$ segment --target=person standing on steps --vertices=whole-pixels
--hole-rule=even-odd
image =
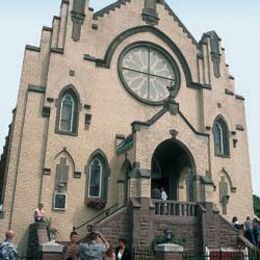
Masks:
[[[161,187],[161,200],[166,201],[168,198],[168,196],[164,188],[165,187]],[[163,204],[162,205],[162,210],[161,212],[165,215],[169,214],[168,213],[167,203]]]
[[[256,245],[255,239],[253,231],[253,225],[252,221],[249,216],[246,219],[245,224],[244,222],[245,228],[245,237],[254,245]]]

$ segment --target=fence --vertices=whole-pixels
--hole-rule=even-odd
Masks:
[[[185,260],[260,260],[260,251],[252,251],[244,250],[230,251],[217,250],[209,252],[206,254],[200,254],[193,252],[187,252],[187,251],[182,254],[183,255],[182,259]],[[155,255],[154,251],[153,250],[145,251],[136,250],[133,247],[132,252],[132,260],[153,260]],[[43,258],[27,257],[18,257],[17,260],[40,260]]]
[[[251,251],[245,250],[229,251],[215,250],[217,251],[213,251],[206,253],[208,254],[200,254],[193,252],[184,252],[182,255],[182,259],[185,260],[260,260],[260,252],[258,251]],[[134,248],[132,251],[132,259],[135,260],[153,260],[154,258],[155,254],[152,250],[150,251],[136,251]]]
[[[189,217],[189,216],[193,217],[197,215],[197,204],[195,203],[187,202],[189,203],[184,202],[180,202],[168,200],[164,201],[160,200],[153,200],[155,208],[154,211],[156,216],[157,215],[161,215],[180,216],[185,216]]]

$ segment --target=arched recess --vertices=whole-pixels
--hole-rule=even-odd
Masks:
[[[214,146],[214,148],[216,157],[217,156],[224,157],[228,157],[230,156],[230,152],[229,137],[230,136],[229,131],[228,125],[225,119],[222,115],[218,115],[215,119],[213,125]]]
[[[156,147],[152,159],[151,163],[152,187],[152,195],[154,189],[164,187],[170,200],[195,201],[195,197],[194,182],[196,174],[196,167],[195,162],[193,156],[187,147],[181,142],[175,139],[169,139],[164,141]],[[157,172],[157,169],[160,169],[160,172]]]
[[[79,113],[81,109],[80,96],[78,92],[74,86],[70,84],[63,88],[58,97],[55,104],[57,109],[56,120],[56,125],[55,127],[56,133],[70,135],[77,135],[78,131],[78,127]]]
[[[59,192],[63,191],[67,191],[69,184],[69,179],[72,178],[73,174],[75,170],[75,163],[72,156],[71,155],[66,149],[63,149],[62,151],[57,154],[54,158],[55,164],[55,179],[54,190]]]
[[[130,161],[127,159],[126,158],[121,167],[120,173],[120,177],[118,181],[118,200],[119,204],[124,204],[127,202],[129,195],[129,183],[128,181],[132,170],[132,166]]]
[[[144,32],[148,32],[153,34],[163,40],[170,48],[177,57],[181,65],[184,72],[187,84],[189,87],[193,87],[198,88],[203,87],[200,83],[194,82],[193,82],[190,68],[183,54],[177,45],[163,32],[157,28],[155,27],[145,25],[143,26],[139,26],[131,28],[121,33],[112,41],[107,49],[104,57],[102,60],[98,59],[96,60],[96,64],[99,66],[110,68],[112,58],[116,49],[124,40],[133,35]]]
[[[223,168],[220,173],[219,176],[219,201],[221,205],[222,209],[222,214],[227,214],[228,207],[227,209],[227,207],[231,194],[236,192],[236,187],[234,186],[233,185],[231,178],[227,171]]]
[[[86,175],[86,194],[85,199],[86,197],[86,202],[88,202],[92,200],[102,200],[104,204],[105,203],[107,202],[108,190],[108,178],[110,175],[110,170],[108,160],[105,154],[101,149],[97,149],[90,155],[85,169]]]

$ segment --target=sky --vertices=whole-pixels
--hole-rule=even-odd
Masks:
[[[226,56],[227,62],[230,66],[230,73],[235,77],[236,87],[236,93],[242,95],[246,98],[246,106],[249,146],[254,193],[260,196],[260,134],[260,116],[256,114],[260,112],[260,76],[260,68],[259,64],[260,58],[260,0],[219,0],[215,1],[203,0],[168,0],[167,2],[197,40],[199,40],[205,31],[215,30],[222,39],[222,44],[226,51]],[[0,43],[0,73],[1,77],[0,112],[0,154],[2,150],[8,130],[8,126],[11,121],[12,110],[16,105],[25,44],[39,46],[40,36],[42,26],[51,26],[52,18],[55,15],[59,15],[59,8],[61,0],[46,0],[42,1],[28,0],[24,1],[18,0],[6,1],[2,0],[0,4],[0,30],[1,34]],[[90,0],[90,4],[96,11],[110,3],[115,2],[112,0]]]

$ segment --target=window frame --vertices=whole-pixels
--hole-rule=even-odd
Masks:
[[[230,152],[229,129],[227,124],[225,120],[222,116],[218,116],[215,120],[213,126],[213,134],[214,144],[215,156],[226,158],[230,158]],[[217,141],[217,137],[218,139],[218,144]]]
[[[103,178],[104,172],[104,167],[102,161],[96,155],[95,158],[94,156],[90,162],[89,169],[88,190],[88,198],[101,199],[102,197],[102,187],[104,184]],[[99,186],[99,195],[97,196],[93,196],[90,194],[91,184],[92,171],[91,167],[95,160],[97,160],[100,164],[100,169]]]
[[[58,99],[57,98],[55,102],[56,110],[56,114],[55,133],[58,134],[72,136],[78,136],[79,119],[81,108],[80,98],[78,93],[74,86],[72,85],[67,85],[60,93]],[[74,109],[72,117],[73,118],[72,125],[72,131],[61,130],[60,126],[61,122],[62,108],[62,102],[67,94],[71,95],[72,98],[74,102]]]
[[[51,208],[55,211],[66,211],[67,209],[68,194],[65,192],[54,191],[53,196],[53,208]],[[64,208],[57,208],[56,206],[56,202],[55,204],[56,200],[55,199],[57,195],[61,195],[65,197],[65,203]]]
[[[110,169],[108,160],[105,153],[99,148],[90,154],[87,163],[85,167],[86,180],[85,185],[85,202],[88,207],[93,207],[92,202],[101,201],[106,205],[108,199],[109,189],[109,185]],[[103,168],[102,179],[101,192],[101,196],[98,198],[89,197],[89,193],[90,175],[90,166],[92,162],[95,158],[99,159],[101,163]]]
[[[74,121],[75,113],[75,100],[73,96],[70,94],[72,93],[66,92],[63,96],[61,100],[60,110],[59,121],[59,131],[71,133],[73,132]],[[70,125],[70,129],[68,130],[61,129],[62,119],[64,107],[64,102],[66,98],[66,96],[68,96],[72,99],[72,103]]]
[[[124,67],[122,66],[125,56],[133,49],[140,47],[144,47],[150,49],[152,49],[158,52],[168,61],[171,66],[173,71],[174,71],[175,75],[174,84],[175,90],[173,94],[174,97],[176,97],[179,91],[181,82],[181,76],[178,65],[177,64],[175,60],[169,52],[162,48],[162,47],[150,42],[145,42],[141,41],[143,42],[136,42],[131,44],[124,49],[121,53],[118,60],[118,71],[119,77],[122,83],[125,88],[133,97],[141,102],[149,105],[158,106],[163,105],[168,96],[166,96],[164,100],[159,101],[155,101],[144,99],[134,92],[128,84],[123,74]],[[169,80],[171,79],[166,79]]]

